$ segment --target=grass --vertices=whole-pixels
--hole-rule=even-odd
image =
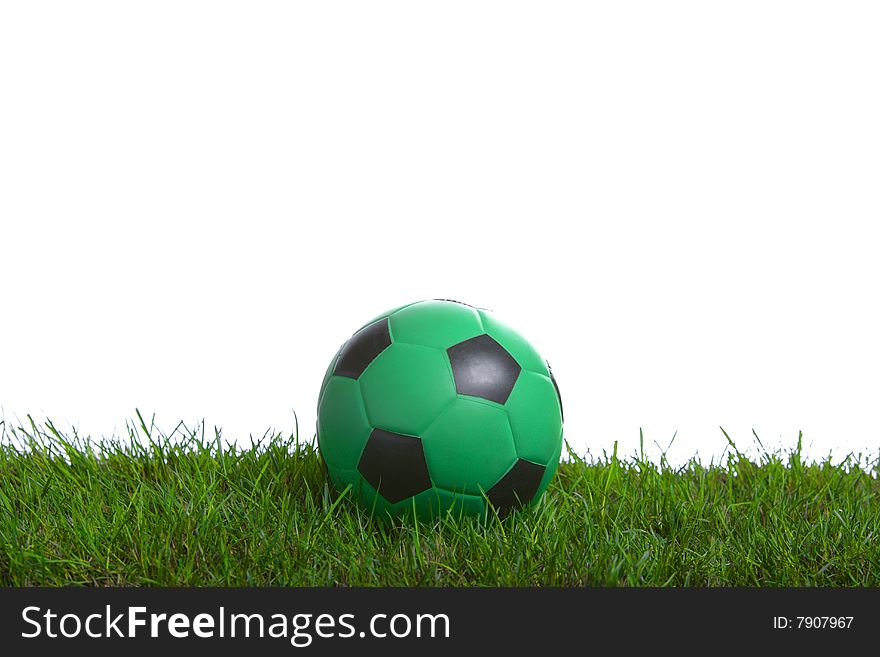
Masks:
[[[380,522],[330,490],[317,451],[293,437],[269,436],[245,449],[227,446],[181,425],[170,435],[162,435],[139,415],[125,440],[92,441],[62,434],[49,422],[4,430],[0,448],[0,585],[218,585],[591,586],[595,585],[788,586],[880,586],[880,464],[852,456],[842,463],[802,461],[799,448],[750,460],[732,446],[721,463],[704,465],[695,460],[676,470],[664,460],[657,466],[640,455],[622,459],[615,453],[588,462],[570,453],[539,507],[486,522],[448,517],[434,523]]]

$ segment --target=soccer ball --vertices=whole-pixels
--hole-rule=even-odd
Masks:
[[[359,329],[339,350],[326,372],[319,395],[317,432],[319,449],[335,487],[341,491],[350,486],[355,499],[368,510],[394,516],[412,511],[418,518],[429,519],[450,511],[464,515],[486,516],[487,511],[501,516],[541,498],[557,468],[562,446],[563,411],[559,390],[548,364],[522,336],[484,310],[454,301],[434,300],[413,303],[382,314]]]

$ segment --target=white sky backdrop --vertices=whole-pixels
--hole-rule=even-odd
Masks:
[[[878,219],[880,212],[880,6],[871,2],[375,2],[32,2],[0,4],[0,404],[10,425],[30,414],[95,435],[120,432],[137,407],[169,430],[180,420],[221,426],[230,440],[293,427],[293,408],[310,435],[320,378],[335,349],[361,323],[385,308],[420,298],[451,297],[493,309],[530,338],[554,366],[566,404],[566,437],[576,449],[635,451],[642,426],[648,447],[676,438],[669,459],[719,456],[726,444],[718,425],[748,445],[754,428],[768,446],[792,446],[800,429],[813,456],[880,446]]]

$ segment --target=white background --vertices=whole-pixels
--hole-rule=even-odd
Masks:
[[[768,446],[793,446],[801,429],[811,455],[843,454],[879,445],[878,212],[880,208],[880,12],[873,2],[411,2],[30,2],[0,4],[0,404],[10,425],[30,414],[95,435],[120,432],[137,407],[169,430],[180,420],[220,426],[228,440],[292,429],[294,408],[305,436],[312,432],[317,391],[328,360],[352,331],[381,310],[420,298],[452,297],[492,309],[531,339],[555,369],[565,401],[567,438],[577,451],[636,450],[640,426],[654,455],[678,432],[669,459],[718,457],[726,446],[719,424],[746,446],[754,429]]]

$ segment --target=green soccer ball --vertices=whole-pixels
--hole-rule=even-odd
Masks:
[[[521,335],[484,310],[453,301],[435,300],[413,303],[384,313],[363,326],[340,348],[326,372],[319,395],[317,431],[319,448],[334,485],[340,490],[350,487],[355,499],[367,510],[393,516],[410,512],[425,520],[450,511],[462,515],[506,514],[515,508],[539,501],[557,469],[562,446],[563,410],[558,388],[548,364]]]

